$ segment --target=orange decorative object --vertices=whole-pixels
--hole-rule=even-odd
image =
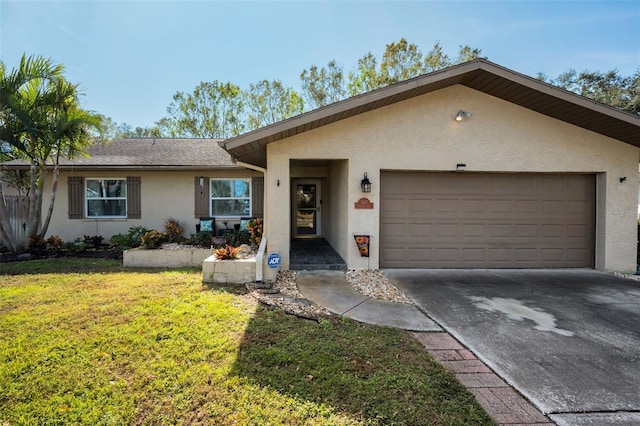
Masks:
[[[369,199],[365,198],[361,198],[355,203],[354,204],[355,209],[373,209],[374,205]]]
[[[370,237],[367,235],[354,235],[354,238],[361,256],[362,257],[369,257],[369,247]]]

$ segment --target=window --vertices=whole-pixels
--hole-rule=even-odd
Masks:
[[[127,218],[127,180],[123,178],[109,179],[95,179],[87,178],[85,187],[86,213],[86,218]]]
[[[211,216],[251,216],[251,179],[211,179]]]

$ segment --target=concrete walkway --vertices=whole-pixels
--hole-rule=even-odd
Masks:
[[[416,307],[412,305],[382,301],[361,294],[348,284],[341,271],[298,271],[296,282],[299,290],[306,298],[336,314],[366,323],[397,328],[412,331],[413,336],[425,347],[431,356],[451,372],[476,398],[479,403],[498,425],[552,425],[553,423],[520,394],[499,377],[470,351]]]
[[[347,283],[341,271],[298,271],[296,282],[301,293],[308,299],[336,314],[366,323],[391,327],[413,331],[443,331],[440,327],[422,312],[413,305],[378,300],[360,293]]]

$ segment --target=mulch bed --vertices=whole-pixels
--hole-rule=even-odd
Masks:
[[[16,262],[42,259],[61,258],[78,258],[101,259],[123,259],[122,251],[118,249],[103,249],[99,250],[92,249],[80,252],[64,251],[64,250],[53,252],[38,252],[32,253],[28,252],[19,254],[16,254],[5,252],[0,253],[0,263],[5,262]]]

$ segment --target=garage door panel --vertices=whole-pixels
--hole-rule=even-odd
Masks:
[[[474,268],[493,267],[500,268],[541,267],[593,267],[594,256],[595,202],[595,175],[442,173],[383,172],[381,180],[381,267],[437,267]]]
[[[409,224],[408,226],[409,236],[414,239],[422,240],[423,237],[427,237],[433,235],[432,226],[433,225],[429,224],[417,223],[419,224]]]
[[[566,228],[566,236],[572,238],[577,238],[581,239],[588,238],[590,231],[589,227],[586,225],[573,225],[569,224]]]
[[[424,248],[415,249],[407,250],[407,254],[410,261],[419,263],[424,261],[428,261],[432,260],[434,254],[432,249]]]

